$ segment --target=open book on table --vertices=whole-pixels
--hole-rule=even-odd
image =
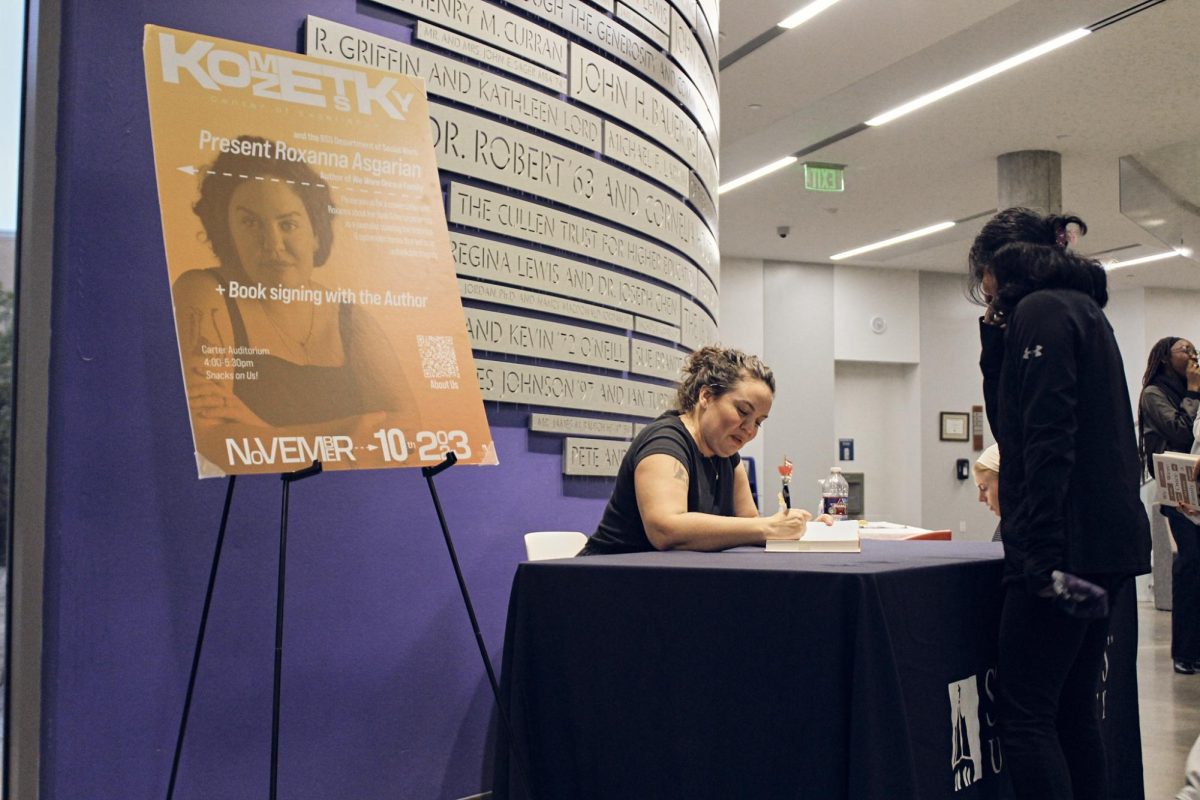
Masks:
[[[836,521],[832,526],[817,521],[808,521],[804,535],[799,539],[767,539],[765,548],[767,552],[860,552],[859,527],[857,520]]]

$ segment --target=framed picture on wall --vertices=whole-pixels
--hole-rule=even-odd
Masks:
[[[969,441],[969,414],[956,412],[940,412],[940,441]]]

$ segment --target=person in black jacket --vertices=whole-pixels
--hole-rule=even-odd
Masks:
[[[1135,576],[1149,571],[1150,540],[1147,519],[1139,495],[1141,469],[1122,361],[1110,324],[1101,310],[1107,301],[1106,276],[1099,264],[1068,250],[1072,226],[1087,232],[1079,217],[1041,215],[1027,209],[1010,208],[990,219],[974,242],[969,256],[971,295],[988,306],[981,320],[981,364],[989,420],[1005,459],[1000,475],[1005,587],[998,652],[999,706],[1006,760],[1017,797],[1041,800],[1106,797],[1106,767],[1096,702],[1108,627],[1101,586],[1112,600]],[[1095,602],[1071,603],[1063,586],[1082,586]]]
[[[1189,340],[1175,337],[1165,337],[1157,342],[1150,352],[1139,403],[1138,424],[1140,450],[1148,473],[1154,475],[1152,455],[1166,451],[1189,453],[1194,447],[1193,429],[1200,404],[1200,369],[1195,348]],[[1200,669],[1200,575],[1200,527],[1176,508],[1163,505],[1160,510],[1166,518],[1178,551],[1172,563],[1172,656],[1175,673],[1194,674]]]

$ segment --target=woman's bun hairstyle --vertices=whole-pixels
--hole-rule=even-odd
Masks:
[[[1087,226],[1079,217],[1071,215],[1042,215],[1027,208],[1013,207],[1000,212],[986,223],[972,245],[969,256],[969,296],[981,303],[987,302],[982,293],[982,281],[985,273],[990,271],[996,279],[998,289],[994,305],[998,311],[1011,311],[1024,296],[1039,289],[1068,288],[1081,291],[1090,296],[1102,307],[1107,303],[1107,276],[1100,264],[1073,251],[1070,246],[1078,235],[1086,234]]]
[[[677,392],[677,405],[679,412],[688,413],[697,405],[702,389],[708,389],[713,397],[719,397],[743,380],[752,379],[760,380],[768,386],[773,395],[775,391],[774,373],[757,357],[732,348],[723,348],[717,345],[709,345],[694,351],[684,364]]]

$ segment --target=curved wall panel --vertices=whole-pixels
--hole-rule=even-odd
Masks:
[[[670,405],[672,384],[688,351],[715,339],[719,275],[716,198],[719,104],[713,47],[717,8],[714,0],[457,0],[453,4],[414,0],[376,0],[411,30],[406,42],[316,17],[308,18],[306,44],[309,54],[419,76],[427,82],[439,166],[446,192],[452,244],[485,398],[499,402],[579,411],[594,417],[652,418]],[[581,467],[564,449],[564,475],[614,475],[611,457]]]

